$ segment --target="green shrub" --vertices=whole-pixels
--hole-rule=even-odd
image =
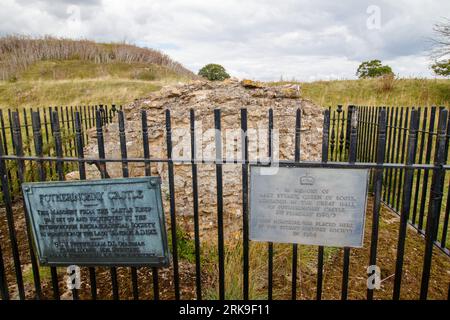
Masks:
[[[226,71],[223,66],[216,64],[209,64],[200,69],[198,75],[203,77],[211,81],[222,81],[228,78],[230,78],[230,76]]]
[[[195,263],[195,242],[187,232],[178,227],[176,231],[176,235],[178,254],[178,259],[186,260],[191,263]],[[168,242],[172,248],[172,236],[170,230],[168,233]]]
[[[431,66],[431,67],[436,75],[444,76],[446,77],[450,77],[450,59],[447,59],[449,60],[438,62],[437,62]]]
[[[372,60],[370,61],[366,61],[360,64],[360,65],[357,70],[356,75],[360,78],[364,79],[365,78],[376,78],[385,75],[389,74],[393,74],[393,72],[390,66],[386,65],[382,65],[381,61],[379,60]]]

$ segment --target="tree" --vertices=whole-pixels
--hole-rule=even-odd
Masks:
[[[222,81],[228,78],[230,78],[230,75],[228,74],[223,66],[216,64],[208,64],[199,70],[198,76],[199,75],[211,81]]]
[[[387,65],[382,65],[381,61],[379,60],[373,60],[369,61],[366,61],[360,64],[360,65],[357,70],[356,75],[360,78],[373,78],[378,77],[389,74],[393,74],[391,67]]]
[[[436,36],[432,40],[434,44],[431,56],[436,61],[431,67],[436,75],[448,77],[450,76],[450,59],[448,58],[450,55],[450,19],[444,19],[442,22],[435,24],[433,29]]]
[[[444,19],[442,22],[435,24],[433,30],[436,36],[432,40],[434,45],[432,55],[436,61],[446,56],[450,55],[450,19]]]
[[[436,61],[431,67],[436,75],[444,76],[445,77],[449,77],[450,75],[450,59],[440,62]]]

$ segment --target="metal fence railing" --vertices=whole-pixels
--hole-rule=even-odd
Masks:
[[[295,117],[295,150],[293,159],[278,161],[280,166],[336,168],[371,168],[372,175],[371,184],[373,199],[371,226],[368,265],[377,264],[380,212],[383,203],[387,204],[400,214],[398,243],[396,252],[395,275],[392,298],[399,300],[404,270],[406,232],[410,213],[414,208],[410,201],[415,198],[417,176],[426,174],[431,178],[424,222],[426,218],[425,245],[420,283],[420,299],[427,299],[433,259],[433,248],[437,238],[439,221],[443,215],[447,217],[449,212],[442,214],[443,191],[445,178],[450,168],[445,162],[448,151],[448,112],[445,108],[433,111],[437,125],[426,135],[434,137],[433,157],[427,162],[417,161],[417,152],[423,145],[423,127],[419,127],[421,111],[414,109],[404,112],[393,120],[391,108],[377,108],[351,107],[348,112],[341,109],[324,111],[324,117],[321,162],[300,161],[301,111],[297,110]],[[0,247],[0,291],[2,299],[9,299],[9,288],[17,286],[20,300],[26,298],[23,273],[24,259],[30,260],[33,277],[33,297],[39,299],[48,298],[43,291],[39,267],[31,239],[26,228],[28,244],[18,246],[16,219],[24,213],[16,210],[16,205],[21,203],[21,197],[12,198],[16,190],[10,184],[50,179],[64,180],[64,166],[78,169],[80,179],[86,179],[86,163],[96,164],[103,179],[108,178],[106,163],[121,163],[123,176],[127,176],[129,163],[142,163],[142,175],[150,176],[152,164],[161,163],[167,164],[168,201],[170,222],[172,280],[163,283],[156,268],[151,269],[152,277],[153,299],[158,299],[162,290],[173,290],[175,300],[183,297],[180,288],[180,273],[178,244],[174,162],[178,161],[172,157],[172,137],[171,114],[169,110],[165,110],[165,129],[167,157],[163,159],[150,157],[147,111],[141,110],[142,157],[132,158],[127,156],[127,147],[124,112],[117,111],[119,128],[121,157],[112,159],[105,156],[104,125],[106,121],[100,109],[95,110],[96,143],[98,150],[98,158],[85,158],[83,148],[87,142],[86,129],[87,114],[76,108],[68,123],[63,121],[62,116],[68,109],[50,111],[49,118],[43,118],[43,110],[37,110],[21,119],[18,111],[11,111],[9,118],[11,131],[9,136],[4,125],[0,143],[0,171],[3,205],[6,218],[4,227],[13,259],[9,266]],[[221,109],[215,109],[214,117],[216,159],[195,159],[196,138],[195,115],[193,110],[186,114],[190,119],[191,161],[186,164],[192,168],[192,204],[195,247],[195,297],[202,300],[202,255],[199,226],[199,195],[211,191],[202,189],[198,182],[197,169],[204,165],[215,165],[217,252],[216,260],[218,297],[224,300],[227,291],[225,250],[223,190],[224,164],[234,165],[241,170],[242,184],[235,192],[242,193],[242,222],[241,226],[242,238],[242,298],[248,299],[252,279],[250,275],[250,248],[248,215],[249,165],[261,163],[260,159],[249,159],[247,132],[247,109],[240,109],[241,145],[241,159],[222,159]],[[107,280],[113,299],[125,298],[119,294],[119,286],[130,286],[132,298],[139,299],[142,277],[137,268],[129,267],[130,278],[119,277],[115,267],[109,268],[110,279],[98,278],[99,268],[90,266],[87,270],[90,284],[86,292],[74,289],[73,298],[88,297],[95,299],[104,297],[97,295],[99,286],[104,287]],[[351,252],[358,249],[344,248],[342,254],[342,282],[340,288],[340,298],[347,299],[350,290],[349,285]],[[318,247],[315,293],[316,299],[322,299],[324,289],[324,268],[328,262],[324,257],[325,247]],[[267,243],[267,298],[273,298],[274,244]],[[292,244],[291,299],[297,299],[298,272],[301,267],[298,263],[298,245]],[[57,268],[51,266],[50,271],[52,299],[59,299],[61,294],[61,278]],[[269,133],[274,130],[273,111],[268,110]],[[63,125],[72,123],[68,140],[64,140]],[[374,289],[367,289],[367,299],[374,299]],[[52,144],[52,152],[44,151],[45,141]],[[27,133],[28,124],[22,125],[25,119],[31,120],[31,130]],[[273,143],[271,133],[268,138],[269,151]],[[391,178],[397,177],[398,184],[389,182]],[[47,137],[44,133],[47,129],[53,133]],[[443,251],[448,249],[437,243]],[[42,125],[42,120],[51,126]],[[399,145],[401,154],[396,153]],[[30,152],[23,152],[30,147]],[[396,145],[391,144],[396,139]],[[13,273],[7,273],[12,268]]]
[[[42,139],[41,151],[43,155],[52,156],[56,155],[53,127],[51,118],[54,111],[58,112],[59,116],[60,130],[61,134],[63,154],[69,156],[76,156],[75,139],[75,114],[78,113],[80,117],[81,129],[83,133],[83,144],[89,143],[88,130],[95,127],[96,111],[100,111],[102,126],[113,121],[118,110],[115,105],[108,106],[106,105],[96,105],[94,106],[79,106],[38,108],[34,110],[31,108],[22,108],[20,111],[11,109],[0,109],[0,135],[2,140],[4,153],[7,154],[14,151],[13,127],[13,114],[15,114],[19,121],[22,138],[23,147],[27,154],[31,154],[35,151],[34,148],[36,132],[40,132]],[[10,191],[12,199],[20,192],[20,188],[17,169],[14,163],[9,163],[7,169]],[[52,176],[56,179],[56,172],[52,166],[49,166],[47,176],[50,180]],[[32,116],[36,111],[39,115],[39,119],[32,123]],[[35,175],[35,171],[31,167],[27,174]],[[69,164],[64,164],[65,171],[70,170]]]
[[[418,164],[435,164],[438,156],[438,126],[441,112],[444,108],[430,107],[419,108],[393,107],[384,108],[387,118],[387,137],[385,162],[405,164],[408,158],[407,149],[408,133],[412,125],[410,115],[413,109],[417,116],[417,142],[415,146],[412,162]],[[427,218],[433,195],[431,188],[433,181],[432,171],[420,169],[414,172],[410,207],[407,215],[409,224],[415,228],[419,234],[424,235],[428,227]],[[371,107],[357,107],[359,114],[359,144],[358,161],[363,162],[375,161],[376,155],[376,142],[377,118],[381,108]],[[403,204],[401,200],[404,192],[404,180],[405,170],[399,169],[388,169],[384,171],[385,178],[383,186],[382,202],[394,211],[401,215]],[[437,229],[435,237],[435,245],[441,249],[445,254],[450,255],[450,246],[447,242],[449,224],[450,199],[449,195],[450,175],[446,174],[444,178],[444,183],[441,190],[437,191],[443,194],[439,212]],[[446,141],[444,153],[446,164],[449,159],[449,151],[448,144],[450,132],[449,118],[447,124]]]

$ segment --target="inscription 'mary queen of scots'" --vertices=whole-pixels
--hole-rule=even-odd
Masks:
[[[141,265],[162,266],[168,264],[168,252],[161,198],[160,179],[155,177],[85,181],[34,183],[24,184],[23,188],[27,210],[31,223],[39,257],[42,264],[57,265],[75,264],[84,265]]]
[[[280,167],[275,175],[264,175],[264,167],[252,166],[251,171],[250,206],[250,240],[343,247],[362,247],[363,240],[367,192],[368,170],[362,169],[295,168]]]

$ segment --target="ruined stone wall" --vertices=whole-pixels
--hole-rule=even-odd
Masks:
[[[191,108],[195,110],[197,136],[201,136],[202,145],[196,153],[207,159],[215,159],[214,132],[205,132],[214,128],[214,109],[220,108],[224,157],[232,153],[240,156],[240,108],[246,108],[248,113],[248,129],[256,131],[260,139],[249,137],[249,156],[251,160],[267,155],[268,149],[267,142],[268,114],[269,108],[273,109],[275,133],[279,135],[279,149],[275,138],[275,154],[278,148],[281,160],[294,160],[295,128],[296,109],[301,109],[301,160],[320,160],[321,154],[322,125],[323,119],[322,108],[300,97],[300,87],[291,85],[279,86],[266,86],[260,83],[247,80],[240,82],[236,80],[229,80],[222,82],[211,82],[199,81],[176,86],[166,87],[144,99],[138,100],[124,107],[126,119],[127,157],[143,157],[143,146],[141,124],[141,110],[146,109],[151,158],[167,158],[165,127],[165,109],[171,110],[171,124],[173,132],[174,158],[183,157],[190,160],[190,150],[180,148],[183,142],[190,147],[189,124],[189,113]],[[229,227],[234,226],[239,227],[242,208],[242,197],[241,164],[223,164],[224,224]],[[216,173],[214,164],[198,164],[199,210],[202,230],[215,226],[216,212]],[[187,222],[193,214],[191,165],[175,163],[175,174],[176,212],[183,224],[183,216]],[[106,158],[121,158],[118,125],[113,123],[106,126],[104,133],[106,154]],[[162,176],[163,201],[165,201],[165,211],[169,210],[169,200],[167,163],[152,163],[152,175]],[[85,148],[85,157],[98,157],[95,129],[90,133],[89,143]],[[122,163],[107,163],[108,174],[113,178],[122,176]],[[129,172],[132,177],[144,175],[144,164],[129,163]],[[99,172],[95,166],[91,165],[86,167],[88,179],[99,178]],[[237,132],[237,143],[233,146],[226,145]],[[77,179],[77,172],[68,174],[68,179]],[[191,228],[193,223],[185,223]]]

